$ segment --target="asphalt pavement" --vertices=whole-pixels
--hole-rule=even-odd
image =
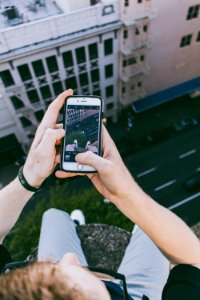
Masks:
[[[200,107],[200,98],[192,99],[188,97],[181,98],[137,115],[133,114],[133,125],[132,129],[127,130],[128,120],[128,116],[130,113],[130,109],[123,113],[121,117],[121,121],[114,125],[108,126],[109,131],[113,138],[116,142],[127,166],[135,178],[145,191],[149,194],[159,203],[175,212],[190,225],[192,225],[200,221],[200,188],[191,191],[186,188],[184,183],[188,177],[196,173],[200,167],[200,117],[199,113]],[[173,125],[177,121],[190,118],[194,118],[198,120],[198,124],[176,132]],[[159,140],[157,134],[155,141],[148,141],[147,138],[152,133],[159,133]],[[162,132],[167,133],[160,138]],[[136,144],[140,146],[135,148]],[[128,149],[130,151],[123,151]]]

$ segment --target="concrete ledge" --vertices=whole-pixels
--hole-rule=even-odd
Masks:
[[[77,227],[77,232],[80,238],[82,247],[89,265],[112,270],[117,271],[118,266],[119,266],[124,255],[125,250],[128,244],[131,237],[131,233],[121,229],[117,227],[101,224],[87,224]]]
[[[191,228],[194,233],[196,234],[199,239],[200,239],[200,222],[198,223]]]

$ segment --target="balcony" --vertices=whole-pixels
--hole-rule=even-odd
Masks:
[[[147,48],[147,49],[151,47],[152,44],[150,40],[148,39],[143,40],[141,39],[140,41],[135,44],[129,45],[127,45],[123,44],[121,48],[121,53],[126,56],[130,55],[131,54],[136,50],[142,49],[143,48]]]
[[[131,105],[133,102],[138,101],[146,97],[147,95],[147,94],[143,88],[141,89],[139,89],[141,90],[137,92],[132,94],[131,95],[127,93],[124,95],[120,97],[120,103],[125,107]]]
[[[123,68],[123,70],[120,75],[120,79],[124,82],[128,82],[131,78],[139,75],[145,75],[149,74],[150,70],[150,67],[144,64],[139,64],[139,66],[133,67],[130,69],[129,70],[125,68]]]
[[[155,9],[151,7],[148,6],[140,10],[129,10],[129,12],[125,12],[127,13],[122,17],[122,23],[126,26],[136,25],[138,22],[139,21],[146,19],[152,19],[156,18],[157,14]]]

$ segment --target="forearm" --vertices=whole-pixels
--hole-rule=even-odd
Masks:
[[[132,192],[129,193],[126,200],[119,201],[117,206],[126,216],[144,230],[144,231],[173,264],[178,264],[183,263],[187,264],[200,265],[200,242],[194,234],[186,224],[172,212],[158,204],[145,193],[142,190],[136,183],[134,183]]]
[[[0,243],[2,243],[3,239],[12,228],[15,224],[23,208],[33,194],[33,192],[31,192],[25,189],[21,184],[18,179],[19,178],[17,178],[0,191]]]

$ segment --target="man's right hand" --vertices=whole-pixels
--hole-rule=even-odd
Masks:
[[[97,174],[89,174],[88,176],[94,185],[101,194],[112,202],[117,205],[118,201],[121,199],[126,199],[126,197],[133,189],[134,185],[134,181],[131,175],[124,164],[116,147],[108,132],[103,125],[102,132],[102,136],[103,158],[89,151],[77,155],[75,160],[79,163],[88,165],[93,167],[97,170]],[[58,177],[70,177],[76,174],[63,173],[61,174],[62,171],[58,171],[57,174]]]

